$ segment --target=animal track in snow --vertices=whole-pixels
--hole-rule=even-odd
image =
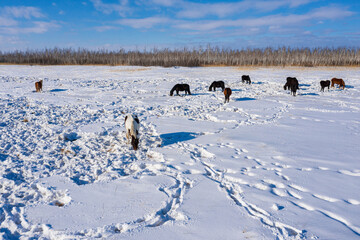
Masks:
[[[338,172],[343,174],[356,177],[360,177],[360,170],[349,171],[347,170],[339,170]]]
[[[309,211],[316,211],[321,213],[327,217],[341,223],[342,224],[352,231],[357,235],[360,236],[360,228],[356,226],[355,226],[347,220],[340,216],[332,212],[318,208],[318,209],[311,206],[307,204],[297,201],[292,201],[292,203],[296,206],[300,207],[302,209]]]
[[[360,201],[353,199],[348,199],[344,201],[346,202],[353,205],[360,205]]]
[[[220,170],[213,164],[204,161],[199,154],[199,149],[191,144],[187,144],[186,147],[194,158],[203,165],[208,178],[218,183],[221,188],[225,189],[230,198],[238,205],[246,210],[250,216],[252,216],[260,220],[263,224],[272,228],[280,239],[291,237],[299,237],[303,236],[304,231],[300,230],[288,225],[272,219],[273,217],[265,210],[247,201],[241,196],[244,192],[243,187],[252,187],[261,190],[269,190],[279,197],[286,197],[288,195],[285,189],[286,185],[280,182],[269,179],[262,180],[269,186],[259,183],[252,185],[242,179],[229,176],[226,170]],[[251,168],[244,168],[239,172],[241,172],[253,178],[256,174],[251,174]],[[283,209],[282,205],[278,207],[277,211]],[[246,159],[253,159],[251,156]]]
[[[317,194],[313,194],[314,197],[325,201],[332,202],[336,202],[340,200],[333,198],[330,197]]]

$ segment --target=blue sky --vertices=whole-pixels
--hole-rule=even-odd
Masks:
[[[0,0],[0,51],[62,47],[115,50],[120,48],[129,49],[175,48],[207,46],[208,45],[229,48],[277,47],[281,46],[300,47],[336,47],[340,46],[359,47],[360,39],[360,1],[338,0],[254,0],[232,1],[178,0],[79,0],[39,0],[35,1],[19,0]]]

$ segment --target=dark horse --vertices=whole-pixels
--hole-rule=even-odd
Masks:
[[[296,91],[299,89],[299,85],[298,80],[294,77],[287,77],[287,81],[285,85],[284,86],[284,90],[289,89],[287,90],[291,90],[292,95],[294,96],[296,95]]]
[[[247,84],[251,84],[251,81],[249,75],[242,75],[242,83],[246,82]]]
[[[190,88],[191,87],[187,84],[177,84],[171,89],[170,94],[170,96],[173,96],[173,92],[176,91],[177,95],[179,95],[179,91],[185,91],[185,94],[187,94],[191,95]]]
[[[230,96],[232,94],[232,90],[229,88],[225,88],[224,92],[225,98],[225,102],[223,103],[229,102]]]
[[[332,78],[331,81],[331,87],[334,87],[334,83],[335,84],[339,85],[340,89],[342,86],[343,90],[345,87],[345,83],[343,79],[337,78]]]
[[[330,85],[330,80],[322,80],[321,82],[320,80],[321,90],[322,91],[324,92],[324,90],[327,86],[329,91]]]
[[[213,81],[209,88],[209,91],[212,91],[213,88],[213,91],[216,91],[216,88],[221,88],[223,92],[225,88],[225,83],[222,81]]]

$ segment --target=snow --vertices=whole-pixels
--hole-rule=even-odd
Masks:
[[[360,68],[332,67],[302,68],[298,67],[278,68],[245,68],[225,67],[187,68],[83,66],[0,66],[0,238],[7,239],[93,239],[97,238],[116,239],[358,239],[360,235],[360,187],[359,183],[360,171],[360,72]],[[138,151],[134,151],[125,138],[124,117],[128,113],[137,114],[140,120],[140,142]],[[222,91],[208,92],[208,86],[215,80],[223,80],[233,91],[229,103],[225,104]],[[347,87],[343,90],[334,87],[321,93],[319,81],[339,77],[344,79]],[[301,85],[298,94],[295,98],[282,88],[288,75],[297,77]],[[189,83],[193,96],[169,96],[169,90],[177,83]],[[34,82],[43,79],[43,93],[35,92]],[[242,74],[250,75],[253,85],[241,83]]]

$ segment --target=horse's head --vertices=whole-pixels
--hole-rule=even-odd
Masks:
[[[134,137],[135,136],[132,136],[131,145],[132,145],[134,150],[137,150],[138,149],[139,139]]]

